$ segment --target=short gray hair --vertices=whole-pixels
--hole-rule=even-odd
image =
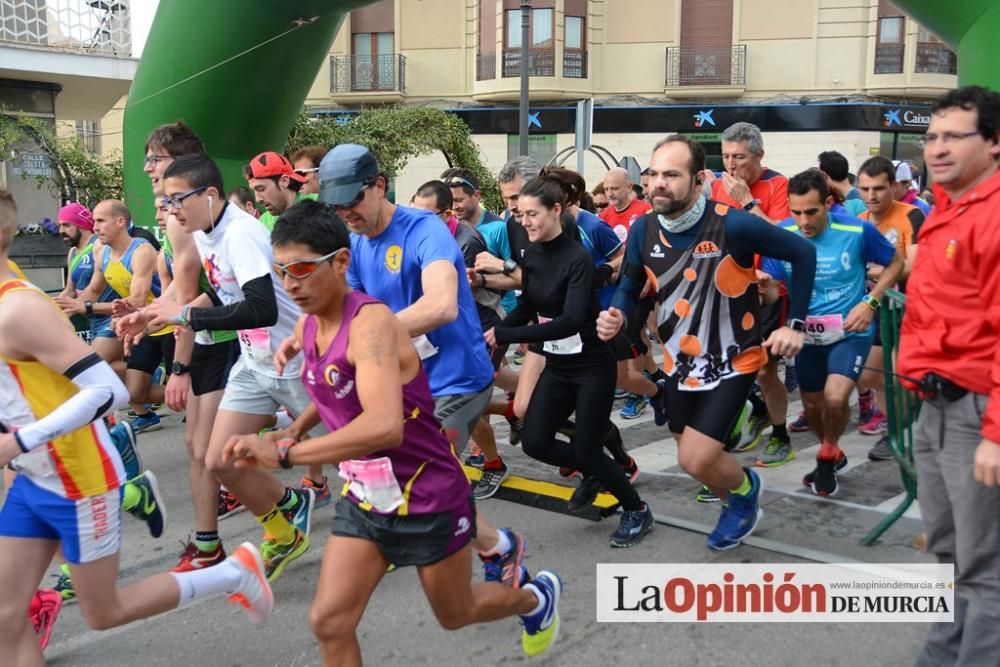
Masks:
[[[499,183],[511,183],[517,176],[521,176],[526,183],[538,177],[541,171],[541,167],[536,160],[530,157],[521,155],[508,161],[499,172],[498,179]]]
[[[751,123],[745,122],[738,122],[728,127],[722,134],[722,142],[746,142],[751,153],[755,155],[762,155],[764,152],[762,136],[759,127]]]

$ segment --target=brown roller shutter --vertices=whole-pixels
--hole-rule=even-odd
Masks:
[[[902,12],[887,0],[879,0],[878,7],[878,16],[903,16],[903,12]]]
[[[564,14],[567,16],[587,17],[587,0],[564,0]]]
[[[380,0],[380,1],[357,10],[351,12],[351,33],[369,33],[394,32],[395,0]]]
[[[733,0],[682,0],[681,39],[681,46],[730,46],[732,42],[733,12]]]
[[[496,10],[497,12],[496,0],[480,0],[479,5],[479,39],[478,41],[480,53],[491,53],[495,51],[496,45]]]

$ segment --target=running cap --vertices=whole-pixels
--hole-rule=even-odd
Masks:
[[[340,144],[329,151],[322,160],[319,167],[320,192],[319,200],[329,205],[345,205],[356,200],[364,187],[372,182],[379,174],[378,162],[368,148],[355,144]]]
[[[91,211],[81,204],[74,202],[62,207],[59,211],[57,217],[59,223],[71,224],[81,229],[92,232],[94,229],[94,221]]]
[[[282,155],[272,151],[268,151],[255,156],[245,170],[245,174],[248,180],[252,178],[264,178],[279,177],[286,174],[290,179],[300,183],[305,183],[308,178],[295,172],[293,167],[289,160]]]
[[[910,165],[904,161],[894,161],[895,169],[895,178],[897,182],[904,181],[912,181],[913,179],[912,171]]]

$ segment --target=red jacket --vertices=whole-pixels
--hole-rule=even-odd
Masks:
[[[907,284],[907,303],[902,324],[898,368],[901,374],[919,379],[931,371],[966,389],[990,397],[982,427],[983,437],[1000,444],[1000,169],[954,203],[939,186],[934,186],[936,206],[920,230],[917,257]]]

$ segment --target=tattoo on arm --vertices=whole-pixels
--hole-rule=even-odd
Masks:
[[[382,357],[385,352],[385,346],[384,333],[376,329],[372,328],[367,333],[364,346],[364,356],[374,358],[376,366],[382,366]]]

